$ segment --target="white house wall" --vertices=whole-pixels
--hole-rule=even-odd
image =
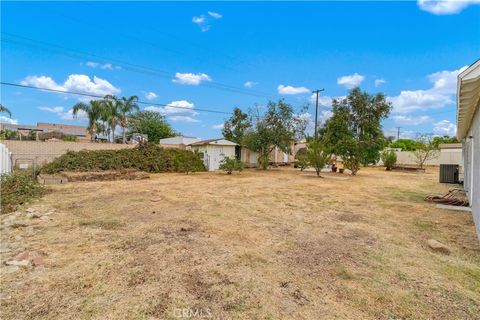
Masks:
[[[472,214],[476,227],[477,235],[480,239],[480,111],[477,109],[467,135],[464,142],[464,187],[469,197],[470,204],[472,208]]]

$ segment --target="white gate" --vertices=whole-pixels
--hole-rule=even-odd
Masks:
[[[5,145],[0,143],[0,174],[7,174],[11,173],[12,167],[11,158],[11,154],[8,150],[8,149]]]

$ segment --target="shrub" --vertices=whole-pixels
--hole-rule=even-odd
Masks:
[[[397,157],[396,153],[390,150],[389,151],[385,150],[387,151],[383,151],[381,157],[385,167],[386,167],[386,170],[389,171],[395,167],[397,159]]]
[[[65,136],[61,139],[63,139],[63,141],[72,142],[76,142],[78,140],[76,136]]]
[[[307,168],[309,163],[307,154],[307,150],[306,148],[302,148],[298,150],[295,156],[295,167],[299,167],[302,172],[305,168]]]
[[[35,174],[31,171],[22,171],[18,170],[9,175],[5,174],[0,176],[0,192],[2,213],[7,213],[16,209],[19,205],[23,204],[36,197],[40,197],[44,191],[43,187],[37,182]]]
[[[141,171],[156,173],[161,172],[171,172],[180,171],[185,172],[204,171],[205,169],[202,161],[198,155],[190,151],[177,149],[166,149],[153,144],[142,144],[134,148],[128,148],[117,150],[86,150],[75,152],[70,151],[42,167],[41,173],[53,174],[63,171],[81,171],[108,170],[135,169]]]
[[[316,171],[317,177],[321,177],[320,174],[321,171],[327,163],[331,160],[331,156],[326,150],[324,145],[321,141],[315,140],[308,144],[307,154],[308,162]]]
[[[187,174],[190,172],[204,171],[205,169],[202,161],[198,152],[192,152],[188,151],[186,152],[178,153],[174,159],[173,164],[174,162],[175,171],[184,172]]]
[[[243,163],[235,158],[225,157],[224,158],[220,163],[220,164],[219,168],[224,171],[228,174],[232,174],[233,171],[241,171],[245,168],[244,167]]]

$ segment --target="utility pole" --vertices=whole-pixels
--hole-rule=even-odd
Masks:
[[[318,89],[314,91],[312,91],[312,93],[316,93],[316,101],[315,118],[315,126],[314,139],[317,140],[317,133],[318,119],[317,121],[318,115],[318,107],[319,93],[325,90],[323,89]]]
[[[399,139],[400,135],[400,131],[401,127],[397,127],[397,142]]]

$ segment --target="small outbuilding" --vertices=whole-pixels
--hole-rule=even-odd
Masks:
[[[173,148],[186,149],[187,146],[191,144],[202,140],[194,137],[191,137],[179,135],[180,136],[176,136],[167,138],[160,139],[159,143],[161,147],[169,148]]]
[[[236,156],[235,147],[236,149],[237,144],[228,140],[224,139],[211,139],[207,140],[203,140],[195,142],[190,144],[191,150],[199,152],[208,171],[218,170],[220,166],[221,161],[226,157],[230,157],[235,158]]]

